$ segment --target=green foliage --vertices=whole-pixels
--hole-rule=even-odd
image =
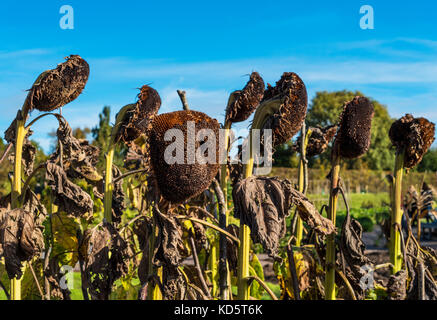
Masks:
[[[92,144],[100,148],[99,162],[97,166],[98,168],[103,169],[104,167],[104,160],[105,154],[109,147],[109,143],[111,134],[112,126],[110,123],[110,115],[111,111],[109,106],[104,106],[102,111],[99,115],[99,125],[91,129],[91,134],[94,139]],[[127,153],[127,147],[123,144],[119,143],[115,148],[114,159],[114,164],[120,168],[123,164],[123,160]]]
[[[297,167],[299,162],[298,154],[294,151],[292,147],[293,143],[290,141],[282,145],[277,146],[275,150],[273,166],[278,167]]]
[[[435,172],[437,171],[437,148],[433,148],[428,151],[425,155],[422,160],[417,167],[417,171],[422,172],[430,171]]]

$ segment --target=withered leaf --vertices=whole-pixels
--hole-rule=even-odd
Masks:
[[[254,242],[261,243],[266,251],[270,255],[276,255],[280,238],[285,235],[285,217],[289,215],[290,199],[286,198],[283,189],[282,181],[276,178],[258,177],[253,176],[245,179],[238,182],[233,190],[233,198],[235,206],[234,215],[240,219],[241,223],[248,225],[251,230],[251,236]]]
[[[68,178],[83,178],[92,184],[102,180],[102,176],[97,172],[96,165],[98,161],[100,151],[96,146],[90,145],[87,140],[81,140],[74,137],[72,130],[67,121],[60,117],[59,122],[60,124],[57,133],[58,140],[62,147],[63,159],[62,159]],[[51,160],[55,159],[60,155],[59,145],[57,151],[51,156]]]
[[[20,208],[5,212],[3,212],[1,221],[0,222],[0,242],[3,249],[3,253],[5,261],[6,270],[10,279],[22,277],[22,262],[28,261],[41,252],[44,248],[43,227],[39,225],[36,225],[32,214]]]
[[[308,129],[312,131],[311,132],[306,150],[306,157],[309,158],[319,155],[326,151],[330,142],[334,137],[337,130],[337,125],[331,125],[326,127],[312,127]],[[294,151],[300,152],[301,144],[301,139],[298,139],[294,147]]]
[[[342,228],[340,244],[340,255],[343,257],[342,262],[344,261],[345,265],[343,265],[347,277],[354,289],[356,294],[360,296],[360,298],[364,298],[365,294],[365,290],[360,285],[360,280],[368,273],[363,267],[367,265],[372,268],[373,264],[371,261],[365,254],[365,245],[362,239],[362,227],[359,222],[351,217],[350,212],[348,212],[344,221]]]
[[[71,293],[68,286],[61,286],[61,279],[65,276],[61,272],[59,267],[59,263],[56,258],[50,258],[47,268],[44,269],[44,275],[46,278],[50,285],[50,296],[62,300],[71,300]]]
[[[336,233],[336,229],[333,223],[328,219],[327,219],[320,214],[314,204],[302,193],[292,188],[291,182],[288,180],[284,180],[284,188],[286,192],[287,197],[291,198],[291,204],[295,205],[298,213],[301,219],[311,228],[320,235],[323,236]]]
[[[112,214],[113,222],[117,223],[121,221],[121,217],[123,214],[124,210],[126,210],[126,206],[124,200],[125,198],[125,194],[123,190],[123,180],[121,179],[115,183],[113,183],[112,202]],[[122,175],[122,174],[119,168],[114,165],[113,164],[112,171],[113,179],[115,179],[120,176]]]
[[[291,182],[286,179],[282,180],[275,177],[257,177],[253,176],[238,182],[233,190],[233,198],[235,205],[235,216],[240,218],[240,221],[250,227],[253,241],[261,243],[268,254],[275,255],[278,247],[280,238],[285,235],[285,217],[288,216],[290,208],[295,204],[299,215],[303,221],[321,235],[325,235],[335,233],[335,228],[331,221],[321,216],[315,207],[303,194],[292,188]]]
[[[128,272],[128,263],[130,255],[129,248],[126,242],[119,234],[112,224],[104,222],[95,227],[87,230],[85,232],[79,249],[84,259],[84,275],[85,283],[93,300],[106,300],[111,292],[112,286],[115,281]]]
[[[86,214],[92,215],[93,209],[93,202],[89,194],[87,193],[78,186],[69,180],[64,170],[54,162],[48,161],[46,164],[46,174],[45,178],[48,185],[54,193],[55,197],[54,200],[54,204],[58,206],[60,211],[63,211],[76,217],[82,216]]]
[[[405,270],[401,270],[395,274],[390,276],[387,286],[388,300],[405,300],[406,296],[406,288],[407,274]]]
[[[169,214],[166,215],[161,213],[156,207],[154,207],[153,214],[158,230],[158,235],[156,239],[156,245],[153,260],[154,265],[159,266],[165,265],[170,266],[178,266],[182,260],[182,254],[185,250],[182,238],[182,229],[174,217]]]

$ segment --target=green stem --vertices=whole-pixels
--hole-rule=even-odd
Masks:
[[[397,226],[401,226],[402,218],[403,213],[401,207],[402,186],[404,155],[403,149],[401,152],[397,152],[395,162],[394,182],[392,198],[392,213],[391,220],[390,243],[390,261],[393,266],[392,273],[395,274],[401,270],[402,266],[403,258],[402,260],[401,243],[400,234]]]
[[[325,300],[336,300],[335,293],[335,233],[327,236],[326,264],[325,269]],[[332,162],[331,185],[329,203],[328,217],[332,222],[335,226],[336,220],[336,214],[338,198],[337,187],[338,187],[340,168],[340,157],[338,151],[334,150]]]
[[[302,128],[301,135],[301,148],[299,164],[298,181],[298,188],[300,192],[305,193],[305,175],[307,163],[306,162],[306,150],[311,132],[310,128],[305,134],[305,123]],[[296,246],[301,246],[301,242],[303,237],[303,221],[298,214],[296,222]]]
[[[225,163],[221,163],[220,183],[220,187],[222,191],[223,195],[223,202],[224,208],[220,209],[219,221],[219,225],[221,229],[226,229],[228,224],[228,203],[227,186],[228,182],[227,167],[228,151],[230,142],[229,139],[229,135],[232,122],[225,122],[224,128],[225,132],[224,143]],[[227,267],[228,262],[227,259],[227,242],[225,236],[222,234],[220,234],[219,243],[219,268],[220,296],[222,300],[228,300],[229,294],[228,290],[231,288],[231,284],[228,280]],[[220,208],[220,200],[219,202],[219,210]],[[217,193],[217,199],[219,196]]]
[[[14,164],[14,171],[12,191],[11,198],[11,205],[12,209],[19,208],[20,204],[19,198],[21,194],[22,188],[22,152],[24,140],[26,135],[27,131],[25,127],[25,122],[27,117],[27,113],[21,113],[21,118],[17,116],[16,125],[15,155]],[[11,280],[11,300],[21,300],[21,279],[15,278]]]
[[[113,190],[112,179],[112,169],[115,145],[111,143],[105,159],[105,182],[104,187],[105,185],[104,194],[104,218],[108,223],[112,223],[112,194]]]
[[[245,224],[240,223],[239,234],[239,238],[240,242],[238,254],[238,271],[237,275],[238,295],[238,300],[249,300],[249,288],[248,283],[249,271],[250,237],[250,228]],[[254,161],[252,150],[252,130],[249,134],[249,159],[248,163],[244,167],[244,179],[252,176]]]

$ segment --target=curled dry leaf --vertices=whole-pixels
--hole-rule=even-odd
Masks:
[[[5,265],[7,273],[10,279],[22,277],[22,262],[31,260],[35,256],[39,254],[44,249],[43,227],[36,224],[31,213],[20,208],[5,212],[3,211],[0,223],[0,242],[3,250],[3,254],[5,261]]]
[[[233,198],[235,206],[235,216],[240,218],[240,221],[250,227],[253,241],[261,243],[266,251],[270,255],[276,255],[280,240],[285,234],[285,219],[293,205],[297,206],[297,211],[302,220],[321,235],[325,235],[335,233],[335,228],[331,221],[321,216],[315,207],[303,194],[292,188],[290,180],[281,180],[277,178],[252,176],[238,182],[233,190]]]
[[[264,129],[272,129],[273,141],[273,147],[284,143],[291,139],[301,128],[307,112],[307,93],[305,85],[299,76],[292,72],[284,72],[280,80],[276,82],[275,88],[269,84],[262,101],[257,109],[261,112],[264,107],[268,107],[273,104],[278,111],[268,118],[264,125]]]
[[[231,93],[226,110],[226,122],[236,123],[244,121],[248,119],[250,115],[254,112],[257,106],[258,106],[264,95],[265,84],[261,76],[256,72],[252,72],[249,80],[243,90],[238,90]]]
[[[388,300],[405,300],[406,296],[406,290],[407,274],[405,270],[400,270],[400,271],[395,274],[396,275],[391,275],[388,281],[387,288]]]
[[[44,273],[45,278],[46,278],[50,285],[50,296],[57,299],[64,300],[71,300],[71,293],[67,286],[61,286],[61,280],[64,276],[59,267],[59,263],[56,258],[50,258],[47,268],[45,268]]]
[[[25,101],[24,106],[29,111],[36,109],[40,111],[51,111],[63,106],[77,98],[81,93],[85,86],[89,76],[89,66],[87,62],[78,55],[70,55],[65,62],[61,63],[54,69],[43,72],[37,79],[30,90]]]
[[[116,123],[112,132],[114,142],[122,141],[128,143],[138,138],[142,133],[146,133],[150,128],[150,122],[157,113],[161,105],[161,99],[157,91],[148,85],[142,86],[138,95],[138,101],[134,104],[125,105],[116,116]]]
[[[163,275],[162,279],[163,289],[163,300],[183,300],[185,296],[186,292],[186,288],[184,279],[178,267],[170,265],[163,265]]]
[[[128,263],[130,256],[129,248],[127,244],[119,234],[112,224],[104,222],[91,229],[85,231],[82,242],[79,249],[84,260],[84,276],[85,284],[93,300],[104,300],[108,299],[113,283],[122,276],[126,274],[128,270]]]
[[[284,180],[285,191],[287,196],[291,199],[291,204],[296,206],[297,212],[302,220],[311,228],[321,236],[325,236],[336,232],[336,229],[332,222],[321,215],[318,211],[314,204],[302,193],[292,188],[290,181]]]
[[[392,143],[396,148],[398,152],[405,151],[404,164],[405,168],[410,169],[416,166],[422,159],[434,141],[435,129],[435,124],[424,118],[415,118],[410,114],[406,114],[405,116],[393,123],[390,129],[389,134]]]
[[[345,103],[343,111],[340,117],[340,123],[335,142],[336,147],[339,148],[340,155],[344,158],[351,159],[358,158],[367,152],[370,146],[371,138],[371,126],[374,113],[374,107],[370,100],[365,97],[357,96],[351,101]]]
[[[54,193],[54,204],[58,206],[60,211],[63,211],[76,217],[87,215],[88,216],[92,216],[93,210],[93,202],[89,194],[87,193],[78,186],[69,180],[65,172],[61,167],[50,161],[46,162],[46,173],[45,178],[48,185]]]
[[[340,256],[342,257],[341,262],[344,262],[343,269],[346,271],[345,274],[354,289],[356,294],[362,299],[365,297],[365,292],[360,285],[360,281],[369,271],[362,267],[367,266],[371,267],[374,265],[371,261],[365,254],[365,245],[362,239],[362,227],[358,221],[352,218],[348,211],[346,218],[343,223],[340,244]]]
[[[234,241],[226,237],[227,250],[226,251],[227,255],[227,259],[229,266],[229,270],[230,270],[236,273],[237,268],[238,264],[238,244]],[[226,227],[226,231],[230,233],[232,235],[238,238],[239,234],[239,227],[234,224],[230,224]]]
[[[98,161],[100,151],[97,147],[90,145],[87,140],[81,140],[74,137],[73,132],[67,121],[60,117],[59,122],[59,127],[57,131],[58,142],[62,145],[63,159],[62,159],[66,173],[69,178],[84,178],[90,183],[94,184],[102,180],[102,176],[97,172],[96,165]],[[51,157],[51,160],[55,160],[59,156],[60,152],[59,146],[57,150]]]
[[[407,291],[406,295],[408,300],[418,300],[420,296],[421,286],[419,282],[419,264],[423,265],[425,270],[423,277],[424,286],[423,291],[424,294],[423,299],[428,300],[437,300],[437,285],[433,275],[429,271],[433,271],[436,267],[437,263],[437,256],[434,249],[426,247],[419,247],[418,244],[410,239],[406,246],[406,267],[410,280],[408,283]],[[427,268],[428,272],[425,272]]]
[[[312,127],[308,129],[312,131],[311,132],[306,150],[306,154],[307,158],[310,158],[321,154],[325,152],[329,144],[334,137],[337,131],[337,125],[331,125],[326,127]],[[294,151],[300,152],[301,139],[298,139],[294,147]]]
[[[285,217],[289,215],[290,199],[287,198],[283,190],[283,182],[277,178],[259,177],[252,176],[237,183],[233,191],[233,198],[235,206],[234,214],[243,223],[249,226],[251,230],[251,236],[254,242],[261,243],[268,254],[272,256],[276,255],[279,244],[279,240],[285,235]]]
[[[148,261],[149,253],[149,249],[150,237],[152,234],[152,228],[153,222],[151,217],[143,215],[133,223],[133,230],[138,239],[140,250],[142,251],[142,255],[141,260],[138,267],[138,276],[142,285],[148,282],[149,269]]]
[[[112,214],[113,222],[118,223],[121,221],[121,217],[123,214],[124,210],[126,210],[126,206],[124,202],[125,194],[123,190],[123,181],[122,179],[113,184],[112,201]],[[113,178],[115,179],[120,176],[122,175],[122,174],[119,168],[114,165],[113,164],[112,170]]]
[[[209,187],[219,168],[219,123],[202,112],[192,111],[177,111],[160,115],[155,117],[152,124],[153,128],[150,133],[150,152],[152,169],[162,196],[167,200],[175,204],[181,203],[199,194]],[[172,128],[176,136],[176,141],[168,141],[165,137]],[[195,139],[201,131],[207,135],[202,139]]]
[[[158,234],[155,243],[156,243],[153,260],[153,264],[158,267],[163,265],[170,266],[178,266],[183,259],[183,255],[186,250],[183,243],[182,236],[183,233],[182,228],[174,217],[169,214],[166,215],[162,213],[154,206],[153,215],[158,230]]]

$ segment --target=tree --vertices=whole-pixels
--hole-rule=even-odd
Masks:
[[[358,169],[365,166],[373,170],[392,170],[394,163],[394,153],[391,147],[391,142],[388,135],[389,130],[394,120],[390,117],[386,106],[369,97],[373,104],[375,109],[375,116],[372,122],[371,141],[371,145],[369,150],[362,158],[354,160],[347,160],[346,164],[348,168]],[[344,91],[329,92],[325,91],[316,93],[316,95],[311,102],[306,120],[309,126],[324,126],[333,124],[337,122],[342,111],[344,103],[351,100],[356,96],[365,96],[362,92]],[[314,165],[317,163],[325,163],[329,161],[331,149],[329,149],[318,159],[311,159],[310,165]]]
[[[437,172],[437,148],[431,148],[425,155],[422,160],[417,167],[418,172],[424,172],[428,171]]]

